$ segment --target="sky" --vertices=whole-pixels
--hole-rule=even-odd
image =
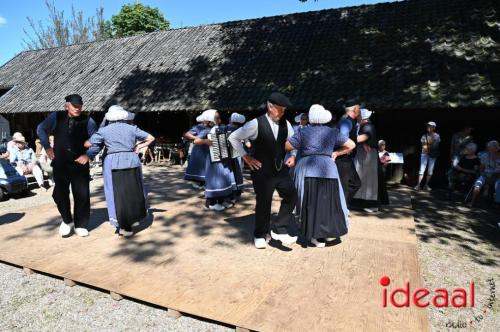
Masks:
[[[141,0],[143,4],[158,8],[170,22],[171,28],[175,28],[222,22],[292,13],[377,3],[382,1],[366,0],[311,0],[304,2],[297,0]],[[31,17],[37,21],[47,19],[47,12],[44,0],[0,0],[0,66],[23,50],[23,39],[25,35],[23,30],[28,28],[27,16]],[[87,15],[93,15],[98,7],[103,6],[106,19],[118,13],[122,5],[135,2],[132,0],[125,1],[113,0],[88,0],[84,1],[66,0],[54,0],[57,8],[69,14],[73,5],[76,10],[81,10]]]

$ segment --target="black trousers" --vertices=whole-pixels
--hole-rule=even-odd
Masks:
[[[90,215],[90,197],[89,182],[90,178],[89,171],[89,165],[80,165],[76,164],[70,164],[58,165],[53,167],[53,174],[55,185],[53,193],[53,198],[57,206],[59,212],[63,220],[67,224],[74,223],[76,228],[87,228]],[[73,194],[74,202],[74,217],[72,216],[70,198],[70,187]]]
[[[279,195],[282,199],[277,220],[273,225],[273,232],[280,234],[287,234],[289,225],[293,219],[292,213],[295,207],[297,199],[297,193],[293,182],[288,172],[288,168],[285,167],[281,172],[273,176],[266,175],[262,171],[252,172],[252,177],[253,185],[256,196],[256,201],[255,216],[256,222],[254,234],[255,238],[262,238],[269,234],[271,227],[270,218],[271,220],[271,209],[273,194],[276,189]]]
[[[336,160],[336,164],[339,174],[341,184],[343,189],[347,204],[350,205],[356,193],[361,186],[361,181],[357,172],[352,158],[342,158]]]

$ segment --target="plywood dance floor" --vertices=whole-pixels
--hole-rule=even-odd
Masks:
[[[27,207],[18,213],[0,214],[0,260],[9,263],[65,278],[178,311],[253,330],[266,331],[428,331],[426,310],[413,308],[382,308],[382,289],[378,279],[385,274],[399,286],[410,280],[412,288],[421,286],[421,281],[412,213],[409,207],[409,198],[402,193],[391,208],[378,216],[353,215],[349,234],[342,239],[342,243],[326,248],[305,248],[298,244],[288,247],[275,244],[264,250],[254,249],[252,241],[253,207],[254,201],[249,186],[239,206],[221,214],[203,210],[202,192],[196,192],[182,180],[180,169],[149,172],[147,181],[151,187],[152,215],[136,236],[128,240],[116,236],[105,221],[107,215],[101,192],[95,193],[92,199],[91,235],[87,238],[71,237],[63,240],[57,233],[60,220],[54,205],[50,204],[34,208]]]

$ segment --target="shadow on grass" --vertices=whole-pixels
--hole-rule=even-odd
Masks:
[[[500,247],[500,239],[497,225],[499,213],[492,207],[472,209],[464,206],[462,202],[446,200],[446,191],[433,191],[431,192],[412,192],[412,204],[415,211],[415,220],[417,235],[420,241],[427,243],[433,242],[452,247],[456,245],[465,250],[473,261],[482,265],[499,266],[500,262],[498,254]]]

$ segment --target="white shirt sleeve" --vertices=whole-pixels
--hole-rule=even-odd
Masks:
[[[287,121],[288,133],[287,138],[289,138],[293,136],[294,134],[294,130],[292,126],[289,121]],[[295,148],[294,150],[290,151],[290,155],[292,156],[296,156],[297,155],[297,151]]]
[[[294,134],[294,130],[292,126],[288,120],[287,123],[288,133],[287,138],[292,137]]]
[[[247,154],[244,148],[242,141],[249,140],[255,140],[258,135],[258,125],[257,118],[248,122],[242,127],[238,129],[231,134],[228,139],[233,148],[237,151],[240,156],[243,156]]]

